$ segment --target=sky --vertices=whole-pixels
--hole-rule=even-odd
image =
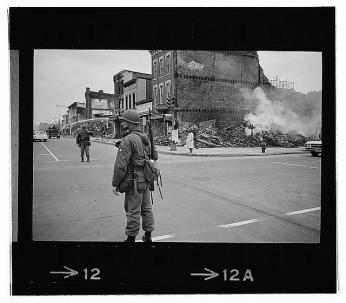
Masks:
[[[113,93],[113,76],[124,69],[151,74],[151,57],[149,51],[143,50],[35,50],[34,57],[34,123],[46,122],[55,123],[67,110],[66,106],[76,101],[85,102],[84,94],[87,86],[93,91],[102,90],[106,93]],[[273,77],[277,76],[282,80],[294,81],[296,91],[305,93],[315,90],[321,90],[322,84],[321,80],[322,76],[322,54],[315,52],[278,52],[258,51],[259,59],[265,74]]]

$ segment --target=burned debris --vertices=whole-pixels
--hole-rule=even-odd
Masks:
[[[259,147],[263,139],[269,147],[294,147],[303,146],[307,140],[303,135],[296,133],[285,134],[278,130],[268,130],[259,132],[253,131],[251,133],[251,124],[247,121],[242,121],[244,122],[222,129],[218,129],[213,125],[203,126],[203,123],[198,125],[196,133],[197,137],[197,147],[200,148],[229,147]],[[177,146],[184,146],[186,143],[187,133],[194,125],[185,125],[179,129],[179,134],[180,142]],[[170,146],[170,137],[165,135],[155,136],[155,144],[163,146]]]

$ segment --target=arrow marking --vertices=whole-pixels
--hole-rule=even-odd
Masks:
[[[78,271],[76,271],[67,267],[68,266],[64,266],[65,269],[69,271],[52,271],[49,273],[54,274],[62,274],[67,276],[64,276],[64,280],[65,279],[78,274]]]
[[[191,276],[205,276],[207,277],[203,280],[205,281],[219,276],[219,274],[218,273],[211,270],[207,268],[204,268],[205,271],[208,271],[208,273],[191,273]]]

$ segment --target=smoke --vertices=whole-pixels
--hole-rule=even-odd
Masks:
[[[291,96],[287,95],[282,95],[280,90],[275,91],[275,89],[269,92],[272,96],[276,94],[282,100],[270,100],[265,93],[262,88],[258,87],[253,91],[243,90],[241,92],[246,104],[250,109],[250,113],[245,116],[245,119],[255,126],[253,130],[254,134],[262,131],[277,130],[281,131],[283,133],[298,133],[305,136],[314,135],[320,131],[321,121],[321,109],[320,94],[315,92],[307,95],[295,92],[291,92]]]

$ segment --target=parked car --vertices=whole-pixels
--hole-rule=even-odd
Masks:
[[[45,131],[34,131],[33,136],[33,141],[42,141],[46,142],[48,138],[48,137]]]
[[[316,141],[309,141],[305,143],[305,149],[311,152],[312,156],[317,156],[322,153],[322,141],[318,140]]]

